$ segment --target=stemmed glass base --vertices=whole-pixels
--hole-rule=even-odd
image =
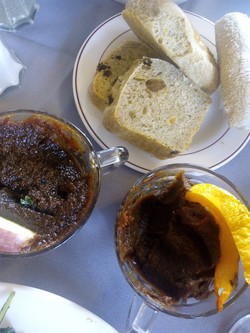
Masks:
[[[228,332],[229,333],[249,333],[250,331],[250,313],[248,314],[247,314],[238,319],[231,327]]]

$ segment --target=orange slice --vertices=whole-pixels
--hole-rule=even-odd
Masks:
[[[219,261],[216,267],[214,280],[215,290],[217,297],[217,306],[220,311],[223,307],[223,305],[230,295],[235,286],[237,280],[239,255],[241,258],[243,266],[245,279],[249,285],[250,283],[250,213],[247,207],[231,194],[225,190],[215,185],[203,183],[204,184],[194,184],[186,194],[186,200],[198,202],[208,209],[213,215],[220,228],[221,256]]]

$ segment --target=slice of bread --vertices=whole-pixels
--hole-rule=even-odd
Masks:
[[[216,90],[219,84],[219,72],[216,60],[198,32],[194,28],[188,18],[180,7],[170,0],[128,0],[125,9],[122,13],[123,17],[136,35],[143,41],[159,52],[162,59],[170,58],[183,72],[206,92],[210,94]]]
[[[89,93],[93,102],[98,108],[98,109],[102,110],[112,102],[111,90],[118,77],[123,75],[132,65],[134,61],[141,58],[145,56],[151,57],[157,55],[154,51],[144,43],[138,41],[128,40],[115,49],[102,61],[98,64],[97,69],[89,90]]]
[[[173,157],[182,152],[190,147],[194,134],[198,131],[211,103],[211,98],[193,82],[182,73],[178,68],[166,61],[158,59],[148,58],[144,58],[141,60],[137,60],[124,76],[123,79],[119,79],[113,87],[113,94],[114,100],[112,104],[104,110],[103,117],[103,123],[106,129],[114,133],[133,144],[152,154],[159,159],[164,159],[169,157]]]
[[[222,97],[229,124],[230,126],[250,130],[250,19],[247,15],[237,12],[232,13],[228,13],[215,23],[216,43],[220,66],[221,86]]]

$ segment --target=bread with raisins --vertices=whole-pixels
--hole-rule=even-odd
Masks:
[[[113,88],[113,94],[114,100],[112,104],[104,110],[103,117],[103,123],[106,129],[155,156],[160,159],[164,159],[175,156],[189,148],[194,135],[198,131],[211,103],[211,97],[201,89],[177,68],[168,62],[163,60],[152,58],[144,58],[141,60],[137,60],[122,78],[117,81]]]
[[[157,51],[162,59],[168,58],[179,67],[182,72],[202,88],[206,92],[211,94],[216,90],[220,83],[219,74],[219,69],[216,60],[199,33],[193,26],[185,12],[176,4],[172,1],[168,0],[128,0],[125,9],[121,14],[137,37],[141,40]]]
[[[132,40],[128,40],[115,49],[103,60],[98,64],[97,69],[90,87],[89,92],[91,98],[94,103],[99,109],[103,111],[105,107],[109,105],[113,100],[111,90],[118,77],[123,75],[132,65],[134,61],[143,57],[144,56],[155,56],[155,52],[149,47],[145,44],[141,42]]]

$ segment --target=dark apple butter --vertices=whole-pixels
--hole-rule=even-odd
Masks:
[[[35,232],[35,236],[31,241],[20,248],[20,252],[31,252],[49,247],[54,244],[59,243],[74,231],[86,217],[93,202],[95,194],[94,185],[94,175],[84,163],[84,153],[74,135],[65,135],[65,131],[69,131],[66,126],[57,121],[37,116],[32,116],[17,122],[15,118],[9,117],[0,118],[0,215],[13,221],[21,224],[25,227]],[[77,156],[77,151],[81,157],[81,164]]]
[[[214,271],[220,255],[219,228],[213,217],[202,205],[185,200],[186,186],[187,181],[180,172],[172,183],[160,194],[145,194],[136,201],[124,207],[118,219],[117,233],[120,261],[128,264],[163,296],[174,303],[192,297],[199,299],[207,297],[210,292],[209,287],[214,275]]]

